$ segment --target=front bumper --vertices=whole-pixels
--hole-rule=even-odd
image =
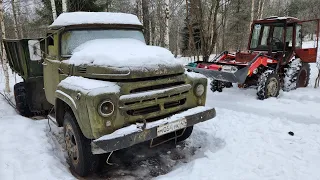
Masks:
[[[214,108],[210,108],[201,106],[199,107],[193,108],[164,119],[144,124],[137,124],[122,128],[110,134],[103,136],[96,140],[92,141],[91,145],[93,154],[102,154],[126,148],[134,145],[140,143],[159,137],[158,135],[157,128],[160,126],[176,122],[184,118],[187,122],[187,127],[192,126],[200,122],[206,121],[215,117],[216,116],[216,112]]]

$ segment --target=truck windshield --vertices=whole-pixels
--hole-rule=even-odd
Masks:
[[[98,39],[109,39],[126,38],[130,38],[145,42],[144,36],[142,32],[138,30],[125,30],[113,29],[111,30],[74,30],[68,31],[62,34],[61,41],[61,55],[64,56],[71,56],[75,48],[76,48],[80,45],[88,41]]]

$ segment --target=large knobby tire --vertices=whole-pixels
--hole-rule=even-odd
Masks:
[[[33,114],[30,110],[29,105],[28,107],[27,95],[25,87],[25,83],[23,82],[21,82],[14,85],[14,95],[16,104],[16,108],[19,113],[23,116],[27,117],[31,117]]]
[[[259,81],[258,87],[257,96],[258,99],[263,100],[270,97],[276,97],[279,95],[280,89],[280,79],[278,75],[272,70],[267,70],[260,76]]]
[[[181,134],[183,131],[183,134],[177,138],[177,142],[180,142],[185,140],[189,138],[191,135],[193,131],[193,126],[191,126],[184,129],[184,133],[183,130],[181,130],[177,131],[177,134]]]
[[[230,82],[225,82],[216,80],[212,80],[210,84],[210,88],[212,92],[219,91],[217,92],[222,92],[223,90],[223,88],[229,88],[233,87],[232,83]]]
[[[300,87],[307,87],[309,83],[310,77],[310,65],[311,64],[302,62],[299,58],[296,58],[289,63],[287,68],[285,70],[284,79],[283,90],[286,91],[290,91]]]
[[[84,177],[96,171],[99,166],[99,156],[95,155],[92,154],[91,149],[90,140],[85,137],[84,136],[81,131],[76,121],[76,119],[72,113],[68,112],[66,112],[64,116],[64,138],[68,155],[67,161],[70,166],[70,169],[78,175]]]

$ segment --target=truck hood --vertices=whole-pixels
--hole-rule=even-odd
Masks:
[[[95,40],[89,41],[81,45],[74,50],[73,54],[69,60],[69,64],[72,64],[76,67],[86,67],[88,75],[98,75],[102,77],[107,76],[106,78],[114,76],[118,78],[140,78],[154,76],[176,74],[185,72],[184,71],[183,65],[176,61],[172,53],[166,49],[159,47],[146,45],[145,43],[134,39],[99,39]]]

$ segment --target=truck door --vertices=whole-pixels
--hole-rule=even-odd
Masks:
[[[57,40],[55,39],[58,39],[53,37],[58,35],[49,35],[47,39],[46,40],[47,51],[47,55],[43,63],[44,82],[44,86],[46,98],[51,104],[54,104],[55,98],[55,93],[57,86],[58,85],[60,81],[59,76],[59,68],[61,64],[61,61],[57,58],[58,52],[57,44],[58,44]]]

